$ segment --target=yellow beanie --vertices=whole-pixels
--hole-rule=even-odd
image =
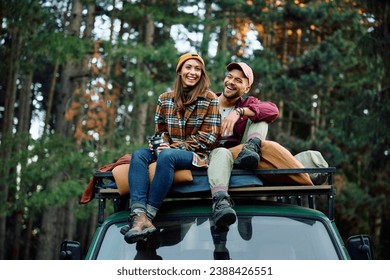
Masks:
[[[202,57],[195,53],[188,53],[181,55],[178,61],[178,63],[176,69],[176,73],[184,63],[186,61],[190,59],[196,59],[201,62],[204,67],[204,62],[202,58]]]

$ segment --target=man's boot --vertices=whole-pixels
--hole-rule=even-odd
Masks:
[[[261,149],[261,141],[259,138],[255,137],[251,139],[250,139],[244,144],[242,149],[241,151],[234,162],[234,166],[237,168],[244,169],[257,169],[260,161]]]
[[[212,219],[217,227],[227,227],[235,222],[237,218],[236,213],[232,207],[233,206],[233,202],[230,197],[226,192],[222,191],[220,191],[215,194],[212,199],[213,203],[212,208],[213,212]]]
[[[129,217],[130,225],[131,223],[131,228],[124,234],[124,238],[127,243],[131,244],[145,239],[152,233],[156,231],[156,229],[147,216],[145,212],[140,211],[138,212],[132,212]],[[121,231],[122,235],[125,231],[122,227]]]

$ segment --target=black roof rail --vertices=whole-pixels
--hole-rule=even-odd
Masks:
[[[328,211],[327,215],[331,221],[334,219],[334,203],[335,189],[333,185],[333,176],[336,171],[336,167],[328,167],[324,168],[313,168],[259,169],[254,170],[236,169],[232,169],[232,176],[241,175],[253,175],[261,177],[263,175],[297,174],[300,173],[327,173],[327,181],[321,185],[271,185],[253,186],[249,185],[229,189],[229,193],[232,198],[237,197],[251,197],[256,196],[277,198],[276,199],[281,202],[291,203],[291,197],[295,197],[298,205],[302,205],[301,200],[303,196],[307,196],[309,207],[315,210],[315,196],[320,195],[326,195],[328,202]],[[129,195],[121,196],[116,187],[115,179],[111,171],[103,172],[97,171],[93,174],[96,181],[94,190],[95,196],[98,200],[98,221],[100,225],[104,220],[104,212],[107,199],[112,199],[114,204],[114,211],[117,212],[128,208]],[[173,199],[178,198],[198,198],[211,197],[210,190],[205,190],[188,193],[184,193],[175,191],[175,186],[173,186],[173,190],[168,194],[167,198]],[[197,169],[191,170],[193,176],[207,176],[207,169]]]

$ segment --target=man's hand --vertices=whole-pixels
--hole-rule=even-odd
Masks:
[[[235,124],[238,120],[240,117],[239,113],[235,110],[233,110],[223,121],[221,125],[221,132],[222,136],[229,136],[233,134],[233,129]]]

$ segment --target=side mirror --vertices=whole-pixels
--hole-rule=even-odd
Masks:
[[[64,241],[61,243],[60,256],[60,260],[81,260],[81,247],[79,242],[75,241]]]
[[[371,239],[368,235],[355,235],[357,236],[352,236],[348,238],[347,243],[347,249],[352,260],[373,260],[373,248],[372,244]]]

